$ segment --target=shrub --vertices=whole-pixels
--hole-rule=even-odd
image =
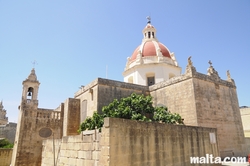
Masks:
[[[96,128],[100,129],[103,126],[105,117],[109,117],[120,118],[136,120],[143,121],[151,122],[152,121],[157,121],[162,123],[177,124],[184,124],[183,120],[179,114],[173,113],[173,114],[168,111],[166,107],[153,107],[152,101],[152,97],[150,96],[139,95],[134,93],[132,93],[129,97],[123,98],[119,100],[116,99],[107,106],[102,107],[102,114],[98,114],[97,112],[94,112],[93,116],[85,119],[80,126],[79,130],[77,131],[80,132],[86,130],[92,130]]]

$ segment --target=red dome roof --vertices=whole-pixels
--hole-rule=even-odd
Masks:
[[[142,52],[142,57],[149,56],[157,56],[157,51],[153,42],[154,41],[148,41],[143,45]],[[160,42],[156,42],[158,45],[160,49],[163,56],[166,57],[171,58],[170,53],[166,46],[165,46],[161,43]],[[131,57],[131,60],[135,60],[139,50],[141,46],[141,45],[137,47],[133,53]]]

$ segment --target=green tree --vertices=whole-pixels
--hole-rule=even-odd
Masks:
[[[13,148],[14,145],[11,143],[6,139],[1,139],[0,142],[0,148]]]
[[[78,131],[91,130],[98,128],[100,129],[103,125],[105,117],[109,117],[120,118],[151,122],[152,121],[157,121],[162,123],[179,124],[184,124],[182,119],[180,115],[175,113],[173,114],[168,111],[166,107],[153,107],[152,98],[151,96],[137,95],[139,94],[132,93],[129,97],[123,98],[119,100],[116,99],[107,106],[102,107],[102,114],[98,114],[97,112],[94,112],[93,116],[91,117],[86,118],[84,122],[82,122]]]

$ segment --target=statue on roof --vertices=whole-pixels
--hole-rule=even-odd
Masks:
[[[189,56],[188,59],[188,64],[189,66],[193,66],[193,64],[191,58],[193,57]]]

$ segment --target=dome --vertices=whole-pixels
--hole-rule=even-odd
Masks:
[[[157,56],[157,52],[160,51],[162,53],[163,57],[166,57],[171,58],[170,53],[170,52],[166,46],[159,42],[155,41],[145,41],[147,42],[143,43],[135,49],[130,59],[133,61],[134,60],[135,60],[140,50],[141,54],[142,52],[142,57],[151,56]]]
[[[143,37],[141,44],[134,50],[131,56],[127,58],[126,66],[123,73],[124,78],[124,82],[125,82],[147,86],[149,86],[159,82],[168,80],[172,78],[181,74],[181,69],[178,65],[177,61],[173,52],[171,52],[165,45],[158,41],[156,34],[157,31],[155,27],[151,24],[150,17],[147,17],[148,21],[147,24],[142,31]]]

